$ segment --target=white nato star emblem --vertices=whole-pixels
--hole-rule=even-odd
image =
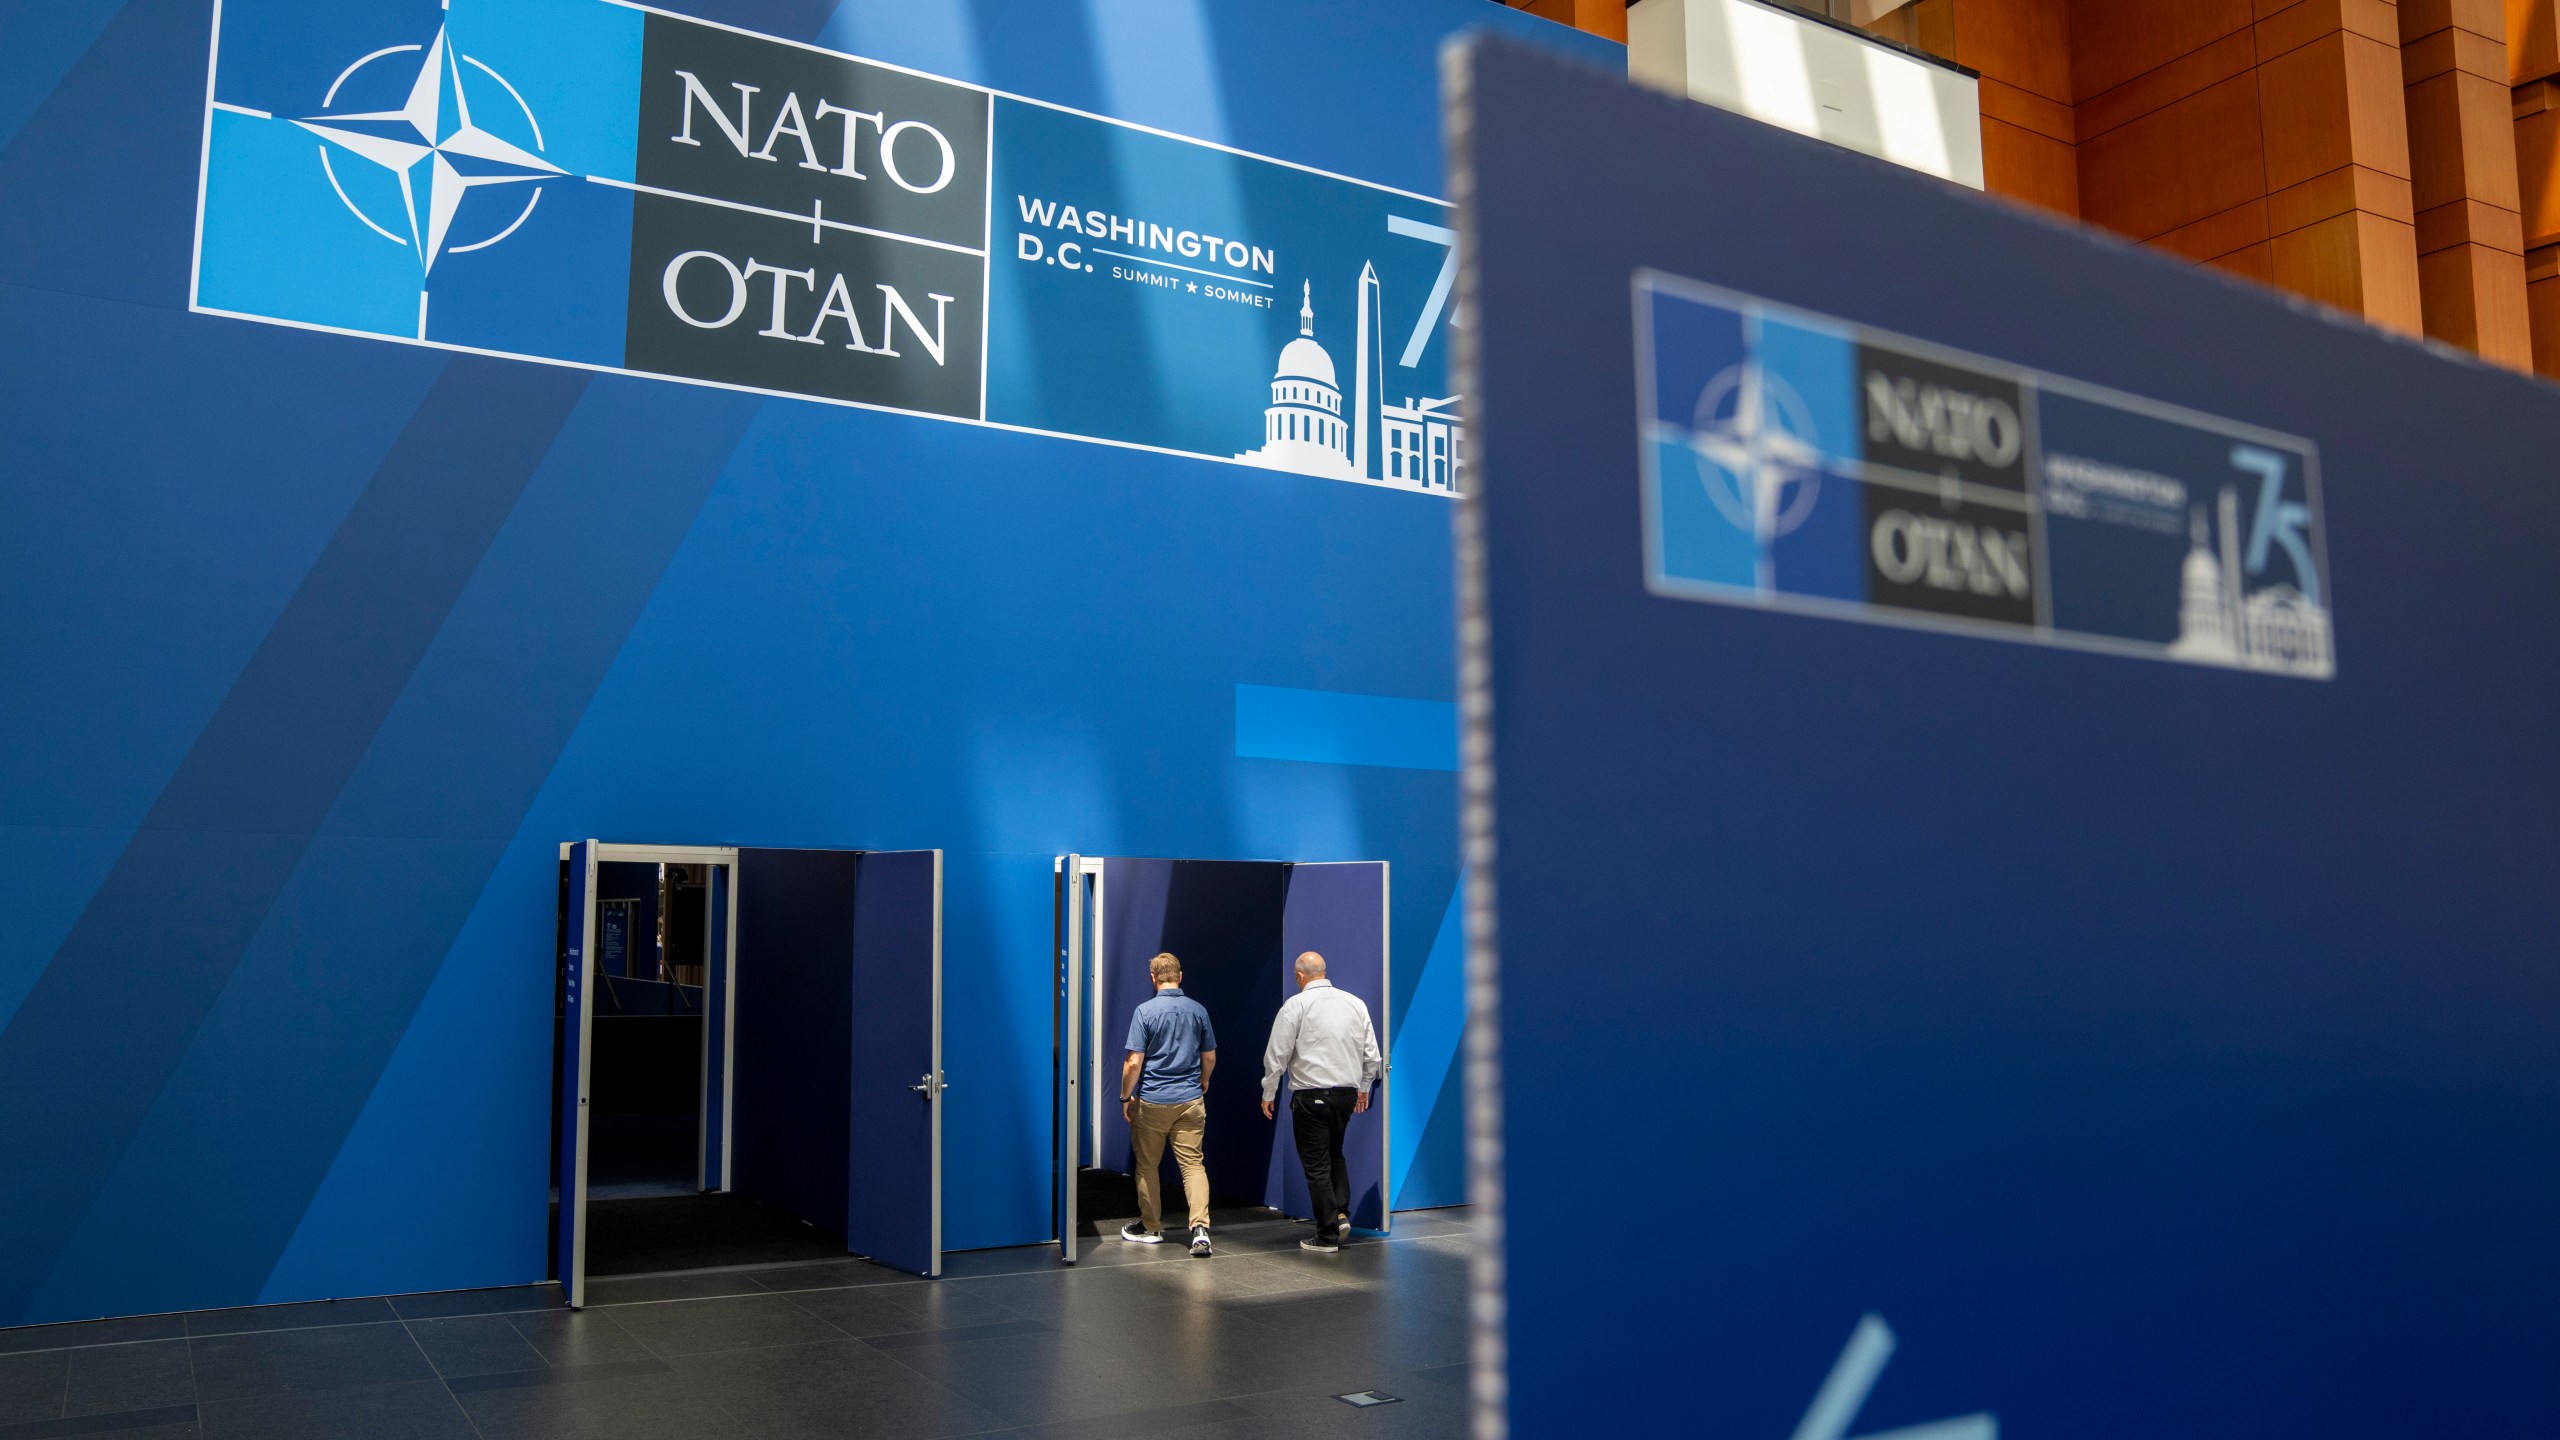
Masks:
[[[348,198],[332,167],[329,178],[348,208],[374,230],[397,242],[414,246],[425,271],[443,254],[483,248],[510,234],[532,211],[540,190],[530,190],[520,213],[504,230],[479,241],[447,247],[454,219],[469,191],[485,187],[532,184],[566,173],[538,156],[475,125],[459,67],[466,61],[498,82],[523,111],[537,147],[541,144],[539,128],[522,99],[495,71],[454,51],[440,29],[399,110],[313,116],[294,122],[338,149],[390,171],[397,179],[407,221],[405,237],[377,222]],[[350,65],[331,88],[325,107],[350,75],[378,58],[420,49],[408,44],[373,53]],[[445,114],[448,80],[452,114]],[[328,147],[322,148],[323,166],[328,168]]]
[[[1766,543],[1793,531],[1808,517],[1821,482],[1823,455],[1808,407],[1790,386],[1754,361],[1728,367],[1711,380],[1699,399],[1690,444],[1711,499],[1728,521]]]

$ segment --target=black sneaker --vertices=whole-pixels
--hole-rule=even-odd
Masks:
[[[1299,1241],[1299,1248],[1305,1251],[1326,1254],[1338,1253],[1340,1246],[1338,1241],[1324,1237],[1320,1232],[1316,1237]]]
[[[1143,1229],[1138,1222],[1133,1221],[1125,1224],[1120,1233],[1120,1239],[1125,1242],[1143,1244],[1161,1244],[1163,1239],[1161,1232],[1149,1232]]]
[[[1208,1226],[1194,1227],[1191,1233],[1190,1254],[1195,1257],[1205,1258],[1211,1256],[1212,1248]]]

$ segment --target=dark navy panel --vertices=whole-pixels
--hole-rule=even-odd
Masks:
[[[1132,1141],[1127,1121],[1118,1104],[1120,1067],[1125,1064],[1127,1036],[1135,1010],[1155,993],[1150,964],[1153,956],[1164,951],[1163,939],[1176,862],[1159,859],[1122,858],[1104,860],[1101,937],[1087,934],[1083,941],[1090,956],[1085,1002],[1088,1015],[1100,1017],[1086,1065],[1094,1093],[1101,1097],[1100,1115],[1090,1152],[1081,1157],[1087,1166],[1126,1174],[1132,1169]]]
[[[938,1178],[934,1110],[938,975],[940,857],[932,851],[865,854],[861,860],[852,924],[846,1235],[852,1251],[918,1274],[938,1274]]]
[[[1172,952],[1183,965],[1183,991],[1207,1009],[1218,1045],[1218,1065],[1208,1088],[1204,1159],[1213,1195],[1258,1202],[1269,1189],[1276,1124],[1260,1115],[1258,1085],[1262,1053],[1282,997],[1279,983],[1281,922],[1288,866],[1264,862],[1111,859],[1105,869],[1105,951],[1100,1009],[1105,1106],[1101,1142],[1092,1165],[1126,1172],[1132,1160],[1128,1129],[1114,1102],[1132,1014],[1154,991],[1148,963],[1156,953]],[[1169,1151],[1158,1161],[1170,1193],[1178,1193],[1179,1176]]]
[[[632,900],[626,933],[617,937],[609,924],[610,910],[600,914],[596,964],[599,975],[610,978],[653,977],[657,974],[659,921],[658,867],[655,863],[605,862],[598,866],[597,901]]]
[[[1473,172],[1472,251],[1499,830],[1500,1043],[1511,1433],[1789,1435],[1865,1314],[1900,1338],[1848,1435],[1991,1412],[2003,1434],[2108,1437],[2535,1433],[2560,1406],[2560,1149],[2560,971],[2552,966],[2560,758],[2548,741],[2560,500],[2545,478],[2560,437],[2560,393],[1845,151],[1490,44],[1472,53],[1461,163]],[[1631,280],[1641,266],[2313,440],[2319,448],[2336,604],[2336,679],[2308,681],[1658,598],[1644,591]],[[1631,1227],[1625,1254],[1595,1257],[1561,1231],[1597,1214]]]
[[[1294,959],[1310,949],[1326,957],[1328,981],[1366,1003],[1384,1052],[1386,1018],[1388,870],[1384,865],[1364,862],[1288,866],[1283,908],[1280,952],[1282,999],[1295,992]],[[1344,1139],[1353,1226],[1373,1231],[1383,1229],[1388,1218],[1385,1084],[1373,1090],[1371,1107],[1353,1117]],[[1275,1133],[1264,1203],[1294,1216],[1313,1218],[1304,1172],[1285,1125]],[[1258,1087],[1260,1056],[1256,1053],[1254,1077]]]
[[[733,1188],[736,1193],[796,1216],[827,1234],[841,1236],[847,1212],[847,1161],[854,918],[861,856],[846,851],[741,849],[736,899],[739,915],[736,986]]]
[[[132,303],[182,309],[187,302],[212,0],[129,0],[0,152],[0,283]]]

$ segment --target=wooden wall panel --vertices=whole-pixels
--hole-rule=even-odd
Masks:
[[[2263,111],[2266,180],[2271,189],[2281,189],[2351,164],[2406,178],[2410,172],[2396,52],[2373,40],[2341,30],[2262,62],[2257,71]]]
[[[2275,237],[2270,243],[2276,285],[2362,316],[2377,325],[2412,335],[2422,332],[2422,303],[2411,227],[2367,212],[2354,211]]]
[[[1986,189],[2065,215],[2080,215],[2079,171],[2074,147],[2069,142],[1985,115],[1982,130]]]
[[[2426,333],[2473,350],[2486,359],[2520,369],[2533,369],[2533,351],[2522,256],[2485,246],[2464,244],[2420,255],[2419,274]]]
[[[2173,61],[2224,36],[2248,29],[2255,19],[2250,0],[2066,0],[2071,44],[2074,95],[2095,95]]]
[[[2406,333],[2420,330],[2519,353],[2530,315],[2560,310],[2560,0],[1915,0],[1871,24],[1875,32],[1978,70],[1987,189],[2103,226],[2189,260],[2290,289]],[[2541,63],[2549,92],[2529,115],[2520,89],[2504,125],[2502,76]],[[1562,19],[1590,0],[1517,0]],[[2522,289],[2534,236],[2551,252],[2535,260],[2531,292]],[[2505,32],[2520,26],[2539,38],[2511,46]],[[2525,155],[2523,184],[2503,146]]]
[[[2347,165],[2269,194],[2270,229],[2274,234],[2301,227],[2352,210],[2363,210],[2409,225],[2417,221],[2408,180],[2361,166]]]
[[[1953,59],[2005,84],[2068,108],[2074,99],[2069,20],[2064,6],[2052,0],[1951,0],[1956,45]]]
[[[2262,242],[2207,261],[2208,265],[2272,286],[2276,284],[2271,243]]]
[[[2401,0],[2401,58],[2425,329],[2436,338],[2472,349],[2486,359],[2520,369],[2532,366],[2511,67],[2506,52],[2504,7],[2495,0]]]
[[[2560,248],[2544,249],[2527,261],[2527,315],[2532,342],[2534,370],[2546,376],[2560,376]]]
[[[2509,211],[2521,212],[2511,90],[2501,82],[2456,71],[2429,76],[2406,88],[2414,201],[2421,210],[2469,199]]]
[[[2560,82],[2542,78],[2513,91],[2514,140],[2518,163],[2522,242],[2528,250],[2560,244]]]
[[[2251,36],[2246,30],[2234,32],[2108,90],[2081,98],[2076,108],[2082,141],[2140,118],[2216,84],[2251,73],[2259,59]],[[2255,135],[2233,138],[2242,143],[2255,144]]]
[[[1983,116],[2025,129],[2069,145],[2076,143],[2078,132],[2074,107],[2007,84],[1986,74],[1978,82],[1981,112]]]
[[[2151,238],[2151,245],[2192,260],[2208,263],[2235,252],[2263,247],[2272,235],[2268,203],[2263,199],[2254,199]]]
[[[2090,221],[2144,241],[2266,195],[2266,174],[2255,142],[2260,128],[2261,92],[2254,75],[2241,74],[2082,142],[2080,149],[2082,214]]]
[[[1623,43],[1627,37],[1624,0],[1506,0],[1519,8],[1551,20]]]
[[[2507,51],[2513,143],[2517,158],[2519,226],[2527,288],[2526,308],[2533,367],[2543,375],[2560,377],[2560,0],[2505,0],[2502,14]]]
[[[2504,35],[2508,46],[2511,83],[2518,85],[2560,72],[2560,8],[2550,0],[2503,0]]]
[[[2253,30],[2262,62],[2335,33],[2355,34],[2388,47],[2399,44],[2401,25],[2391,0],[2294,0],[2290,3],[2260,0],[2260,17]]]

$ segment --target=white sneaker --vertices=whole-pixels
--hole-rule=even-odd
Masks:
[[[1120,1233],[1120,1239],[1125,1242],[1151,1245],[1162,1243],[1163,1239],[1161,1232],[1148,1232],[1134,1221],[1124,1225]]]
[[[1213,1253],[1208,1227],[1194,1227],[1191,1235],[1190,1254],[1195,1257],[1209,1257]]]

